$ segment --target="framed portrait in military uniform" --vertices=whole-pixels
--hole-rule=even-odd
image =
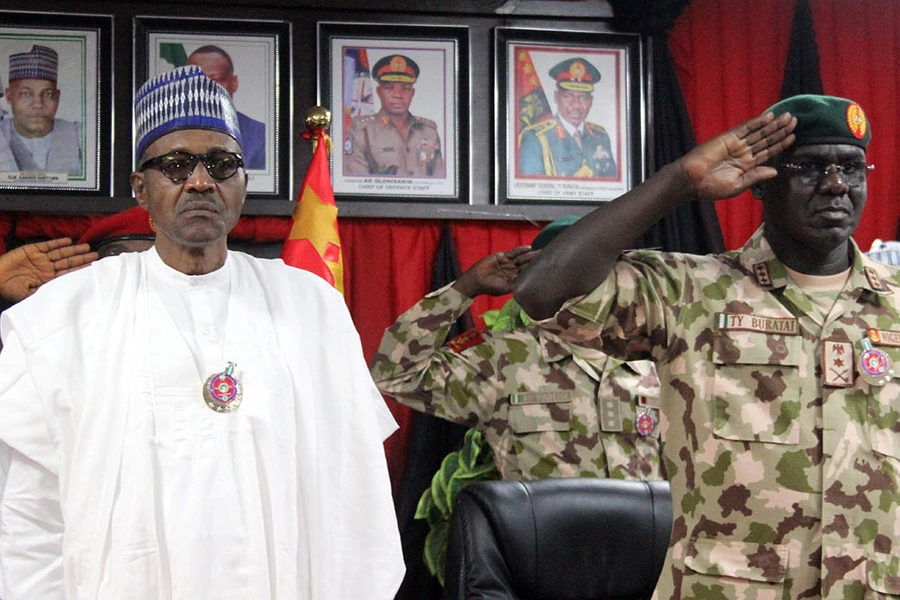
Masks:
[[[111,113],[111,16],[50,13],[0,12],[0,161],[0,189],[4,190],[2,209],[28,209],[57,202],[53,195],[60,194],[59,202],[75,201],[73,197],[109,195],[111,187],[111,119],[100,117]]]
[[[642,179],[644,114],[640,35],[634,34],[539,30],[500,27],[495,30],[497,92],[499,96],[495,139],[498,164],[496,197],[500,203],[541,202],[584,204],[605,202],[622,195]]]
[[[341,200],[366,200],[455,202],[466,201],[468,190],[466,158],[460,150],[467,147],[467,116],[464,98],[468,97],[468,77],[460,75],[468,64],[468,28],[424,25],[415,26],[333,23],[319,23],[319,60],[320,104],[332,107],[332,138],[334,142],[331,170],[335,197]]]
[[[292,158],[291,146],[292,126],[290,103],[290,23],[281,21],[139,17],[135,18],[135,66],[134,87],[135,91],[149,78],[181,66],[196,65],[230,94],[235,104],[242,141],[244,165],[249,176],[248,191],[248,207],[252,213],[254,203],[269,200],[283,200],[289,196]]]

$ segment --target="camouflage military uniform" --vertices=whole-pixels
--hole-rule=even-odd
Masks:
[[[559,116],[528,127],[522,132],[519,151],[519,170],[522,175],[578,176],[583,177],[614,177],[617,172],[611,149],[609,135],[602,126],[588,122],[584,123],[580,146],[559,122]]]
[[[429,119],[407,115],[408,132],[405,139],[386,113],[380,110],[377,114],[354,118],[350,127],[344,150],[346,175],[393,175],[405,177],[444,177],[445,170],[440,141],[435,123]]]
[[[635,424],[638,415],[648,410],[657,422],[658,378],[649,362],[638,363],[635,369],[596,353],[587,353],[601,369],[602,377],[582,359],[574,360],[569,346],[534,326],[512,332],[471,331],[442,346],[451,325],[471,305],[471,300],[450,286],[429,295],[404,314],[387,330],[372,364],[372,374],[380,390],[414,409],[481,430],[494,453],[498,469],[504,479],[593,476],[633,479],[661,479],[657,425],[647,436],[638,435]]]
[[[588,296],[570,302],[541,325],[587,347],[603,347],[620,358],[655,360],[662,384],[662,440],[675,509],[672,545],[656,592],[659,599],[848,599],[896,598],[900,591],[900,380],[896,376],[881,387],[869,384],[853,372],[869,328],[876,330],[874,346],[889,355],[900,376],[900,273],[863,256],[854,243],[852,275],[826,318],[791,279],[758,230],[741,251],[705,257],[638,251],[624,254],[607,280]]]

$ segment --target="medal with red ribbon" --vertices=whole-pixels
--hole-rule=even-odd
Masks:
[[[869,338],[863,338],[862,343],[863,350],[859,357],[858,364],[859,372],[862,379],[871,385],[876,386],[882,386],[886,383],[893,377],[894,373],[891,360],[884,351],[873,347]]]
[[[233,375],[236,365],[229,361],[224,372],[212,374],[205,382],[203,388],[203,397],[208,407],[217,412],[232,412],[238,408],[242,399],[242,390],[240,382]]]

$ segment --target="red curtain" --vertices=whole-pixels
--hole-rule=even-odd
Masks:
[[[759,113],[778,101],[788,46],[794,2],[781,0],[694,0],[681,15],[669,35],[669,42],[698,142],[703,141]],[[894,100],[900,93],[898,62],[900,58],[900,4],[893,0],[811,0],[825,93],[856,99],[867,112],[874,133],[867,158],[877,166],[869,181],[868,204],[855,238],[865,251],[875,238],[895,239],[900,207],[897,201],[900,185],[894,163],[898,148],[894,133],[900,117],[900,108]],[[716,206],[726,244],[729,249],[740,247],[761,222],[761,205],[747,193],[735,199],[717,202]]]

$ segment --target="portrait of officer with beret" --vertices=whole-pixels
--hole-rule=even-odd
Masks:
[[[413,115],[410,111],[410,106],[416,93],[415,85],[420,75],[420,65],[411,57],[405,54],[391,53],[377,60],[371,70],[372,79],[376,82],[376,92],[381,108],[374,114],[355,117],[352,121],[344,141],[344,166],[343,171],[345,175],[368,175],[425,178],[443,178],[445,174],[444,156],[437,124],[431,119]]]
[[[587,120],[593,106],[595,86],[601,81],[601,73],[589,60],[581,56],[575,56],[559,62],[549,69],[548,74],[555,88],[552,98],[557,110],[552,117],[535,123],[522,131],[518,141],[518,168],[520,176],[535,175],[584,178],[617,177],[617,167],[608,132],[602,125]]]

